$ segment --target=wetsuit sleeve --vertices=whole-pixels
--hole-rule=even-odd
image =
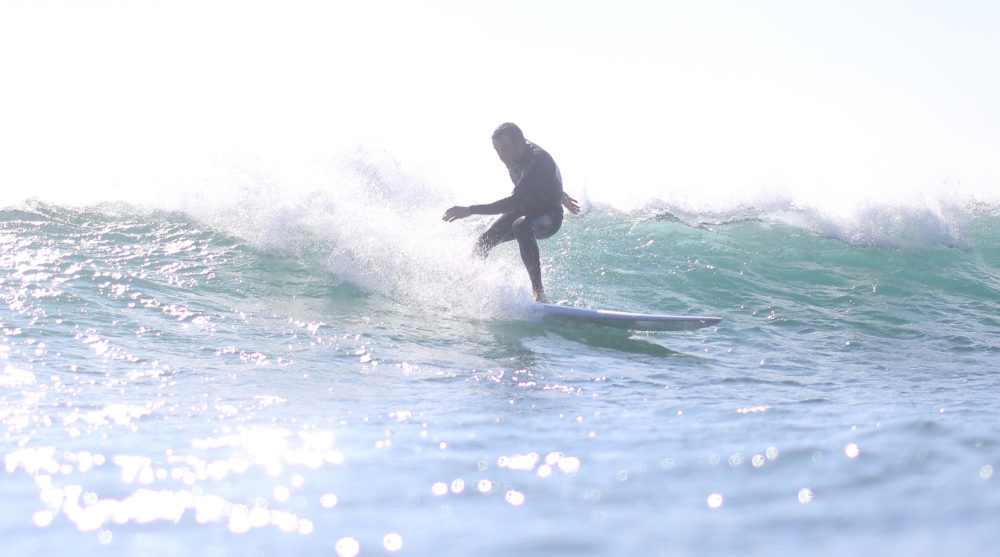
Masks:
[[[474,205],[469,207],[472,214],[487,215],[505,213],[513,211],[518,208],[519,205],[516,193],[514,195],[485,205]]]

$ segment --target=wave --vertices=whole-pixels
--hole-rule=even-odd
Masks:
[[[203,167],[188,167],[155,197],[145,197],[149,184],[135,184],[137,200],[114,189],[93,191],[81,210],[64,201],[24,201],[11,205],[51,220],[93,218],[75,212],[154,214],[156,219],[190,221],[238,241],[264,256],[292,257],[366,292],[402,303],[465,316],[502,316],[520,312],[530,301],[527,278],[513,247],[502,246],[486,261],[472,256],[472,242],[491,220],[486,216],[445,224],[439,219],[444,208],[474,196],[483,201],[508,194],[509,183],[469,193],[437,180],[435,173],[381,149],[356,147],[336,157],[266,163],[258,157],[232,156]],[[970,196],[923,196],[918,199],[877,201],[870,197],[857,198],[851,211],[827,210],[763,188],[727,205],[710,192],[695,202],[668,201],[651,191],[641,206],[605,201],[585,190],[574,192],[584,202],[585,213],[567,219],[558,236],[542,243],[543,268],[550,293],[571,303],[644,310],[643,304],[683,310],[690,307],[711,307],[712,300],[693,294],[712,269],[740,265],[747,253],[772,253],[772,264],[796,267],[795,259],[781,257],[780,250],[802,255],[824,238],[840,243],[843,250],[823,244],[830,261],[815,260],[812,264],[838,266],[862,249],[897,249],[918,254],[937,247],[960,249],[984,260],[979,275],[988,277],[998,258],[995,246],[1000,245],[1000,204]],[[658,299],[657,290],[677,290],[679,302]],[[622,282],[612,285],[605,279],[612,268]]]
[[[34,202],[0,212],[0,231],[5,239],[2,260],[16,283],[23,262],[43,256],[54,265],[51,275],[101,273],[123,276],[108,287],[155,292],[164,307],[189,307],[202,297],[230,300],[247,312],[262,307],[358,307],[369,299],[379,311],[488,320],[523,319],[531,303],[527,278],[514,245],[501,246],[486,262],[471,255],[471,244],[477,231],[489,221],[442,224],[434,202],[400,205],[393,200],[369,206],[373,199],[394,196],[392,189],[400,177],[361,172],[355,191],[282,198],[285,203],[254,214],[246,205],[232,208],[229,217],[210,220],[221,208],[206,209],[197,220],[192,212],[167,212],[123,204],[105,204],[79,209]],[[863,335],[909,339],[928,334],[923,322],[947,322],[977,345],[982,334],[961,323],[995,324],[996,300],[1000,298],[1000,220],[992,210],[978,213],[966,234],[973,247],[964,251],[938,242],[911,248],[853,244],[782,218],[753,215],[712,220],[658,211],[631,214],[597,205],[584,215],[569,219],[557,236],[542,243],[543,275],[551,298],[577,306],[684,314],[719,313],[732,325],[781,335],[783,330],[814,336],[832,319]],[[153,271],[168,274],[167,287],[143,278]],[[45,280],[18,292],[52,289]],[[417,181],[401,187],[420,190]],[[344,194],[351,202],[337,205]]]

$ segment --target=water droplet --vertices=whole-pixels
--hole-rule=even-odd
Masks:
[[[339,539],[334,547],[339,557],[356,557],[360,552],[360,544],[356,539],[349,537]]]
[[[390,533],[385,535],[383,539],[383,545],[386,550],[390,552],[395,552],[401,550],[403,545],[402,538],[399,534],[395,533]]]
[[[33,518],[33,522],[36,526],[41,527],[46,527],[50,525],[53,521],[55,516],[53,512],[46,510],[36,511]]]
[[[853,459],[858,457],[860,453],[858,446],[853,443],[851,443],[845,446],[845,453],[847,457]]]
[[[525,501],[525,497],[523,493],[515,490],[509,490],[505,495],[505,500],[510,504],[514,506],[518,506],[522,505]]]
[[[988,480],[994,475],[994,470],[993,466],[989,465],[985,465],[980,468],[979,475],[983,480]]]
[[[809,488],[803,488],[798,491],[797,497],[800,503],[805,504],[809,503],[813,498],[813,494]]]
[[[287,487],[279,486],[275,487],[272,493],[274,500],[280,502],[287,502],[290,497],[290,491]]]
[[[432,485],[431,490],[432,494],[436,496],[442,496],[447,494],[448,490],[448,486],[443,482],[437,482]]]
[[[479,491],[483,494],[487,494],[491,493],[494,489],[493,482],[487,479],[483,479],[478,482],[477,487]]]

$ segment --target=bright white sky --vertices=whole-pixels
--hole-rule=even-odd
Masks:
[[[557,158],[569,183],[597,198],[614,196],[624,188],[639,196],[661,195],[683,204],[711,189],[729,197],[749,188],[774,187],[833,198],[837,188],[938,188],[942,180],[960,181],[974,196],[996,198],[1000,189],[1000,72],[1000,3],[989,1],[691,1],[607,2],[533,0],[405,2],[0,0],[0,155],[3,186],[50,190],[60,184],[98,184],[215,152],[246,151],[265,158],[334,152],[361,143],[378,142],[404,160],[419,160],[452,186],[488,180],[508,188],[488,136],[501,121],[513,120]],[[471,190],[467,201],[489,201],[494,195]]]

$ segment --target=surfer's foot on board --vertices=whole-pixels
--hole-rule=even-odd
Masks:
[[[545,295],[544,290],[538,289],[533,291],[534,301],[541,303],[549,303]]]

